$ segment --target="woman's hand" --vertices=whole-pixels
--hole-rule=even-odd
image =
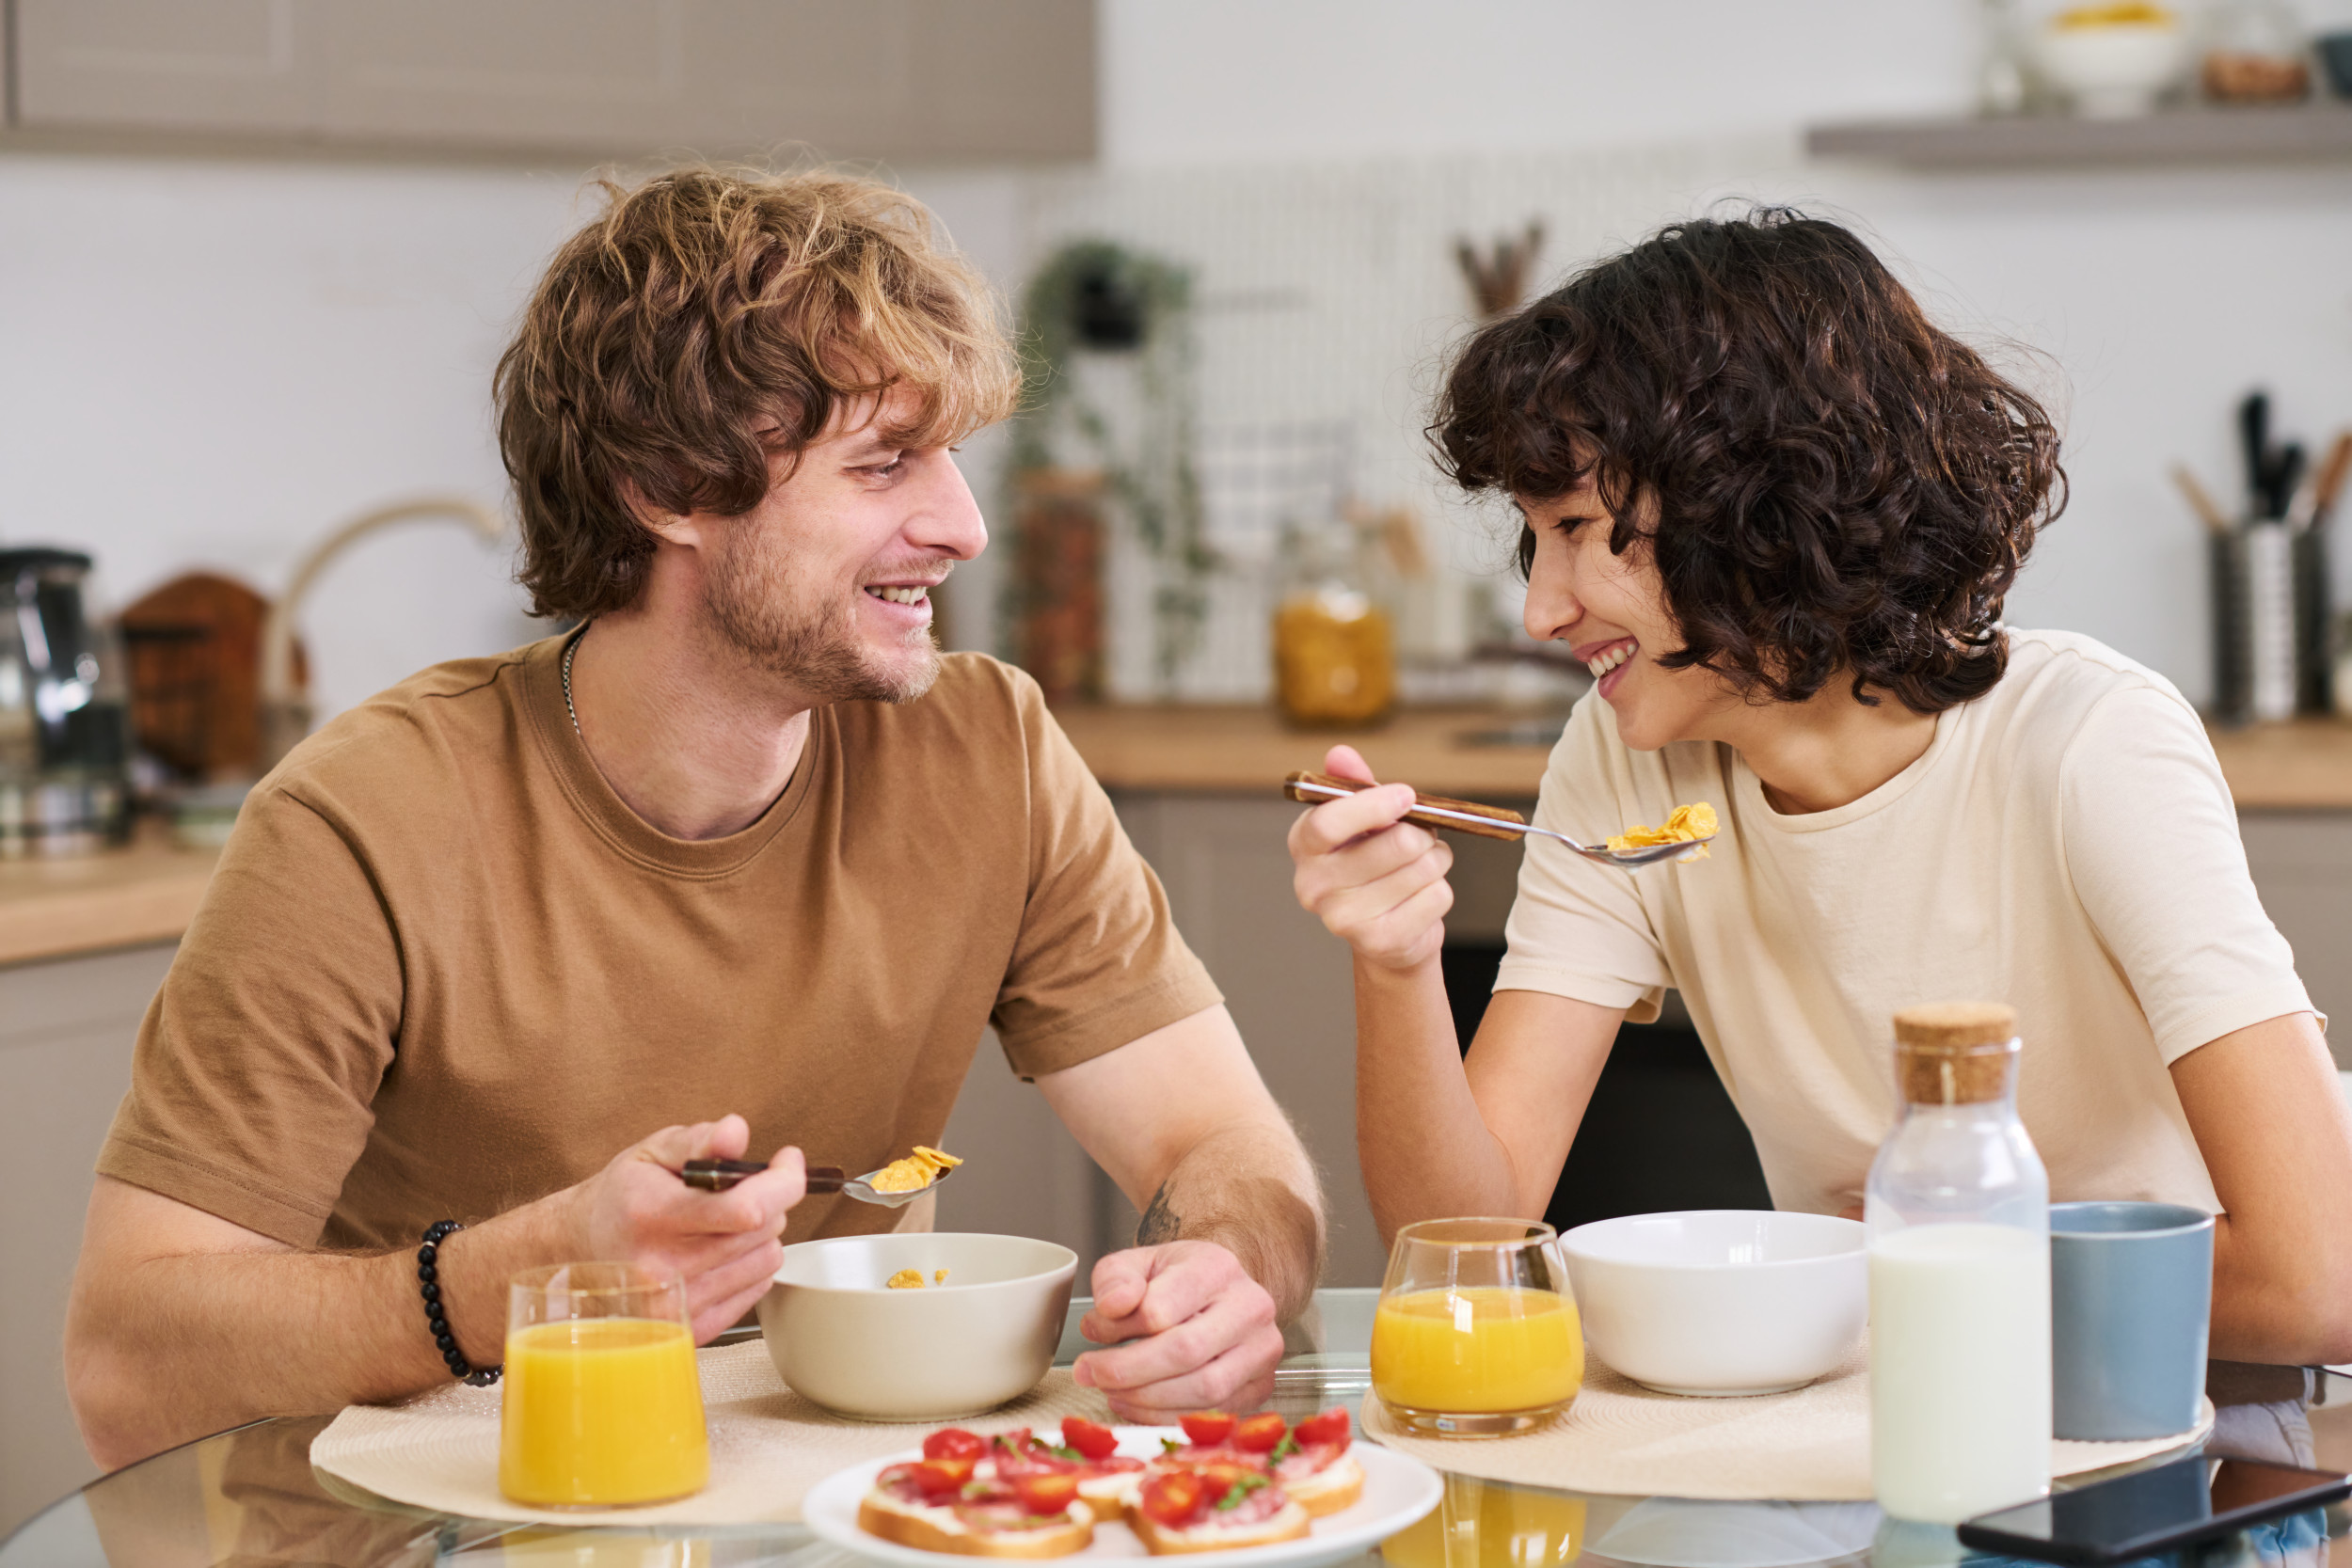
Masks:
[[[1415,803],[1411,787],[1393,784],[1314,806],[1300,816],[1288,833],[1288,845],[1295,863],[1294,889],[1301,906],[1314,913],[1365,962],[1387,970],[1411,970],[1434,959],[1444,939],[1443,918],[1454,900],[1446,877],[1453,851],[1427,831],[1401,820]],[[1327,755],[1324,771],[1337,777],[1374,783],[1369,768],[1354,748],[1335,745]]]

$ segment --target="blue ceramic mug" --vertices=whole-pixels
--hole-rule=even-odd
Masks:
[[[2212,1278],[2214,1218],[2200,1209],[2157,1202],[2095,1201],[2054,1204],[2050,1212],[2055,1435],[2066,1439],[2114,1440],[2166,1436],[2189,1431],[2198,1421],[2205,1374]]]

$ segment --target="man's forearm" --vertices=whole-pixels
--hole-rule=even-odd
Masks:
[[[1177,1164],[1145,1207],[1136,1236],[1137,1245],[1154,1245],[1180,1240],[1209,1241],[1225,1247],[1275,1301],[1279,1319],[1287,1323],[1305,1309],[1320,1278],[1325,1233],[1322,1198],[1314,1171],[1287,1127],[1276,1129],[1250,1122],[1220,1129],[1201,1140]]]
[[[375,1256],[310,1253],[258,1244],[232,1250],[151,1250],[133,1242],[87,1255],[75,1281],[65,1348],[69,1390],[91,1455],[110,1469],[199,1436],[263,1417],[322,1413],[354,1402],[399,1398],[448,1381],[449,1373],[429,1333],[412,1250]],[[439,1270],[447,1315],[466,1356],[478,1365],[495,1364],[501,1354],[505,1277],[553,1251],[550,1214],[544,1201],[461,1233],[444,1244]],[[134,1213],[171,1200],[103,1180],[92,1203]]]

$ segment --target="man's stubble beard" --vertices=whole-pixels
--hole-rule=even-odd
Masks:
[[[763,530],[737,529],[716,553],[705,585],[704,607],[711,625],[754,668],[786,678],[807,696],[827,703],[866,701],[903,704],[924,696],[940,673],[940,652],[929,627],[908,633],[906,647],[915,657],[894,665],[876,658],[855,628],[853,603],[822,600],[794,565],[788,550]]]

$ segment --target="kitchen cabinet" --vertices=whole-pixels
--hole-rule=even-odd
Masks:
[[[2315,1007],[2330,1017],[2329,1046],[2339,1069],[2352,1070],[2352,813],[2338,811],[2246,811],[2241,816],[2241,831],[2253,878],[2266,911],[2295,950],[2296,969]]]
[[[130,1077],[132,1048],[141,1018],[170,963],[176,942],[0,968],[0,1537],[35,1511],[101,1473],[82,1446],[65,1394],[61,1363],[65,1308],[99,1148]]]
[[[1090,158],[1096,137],[1093,0],[13,0],[11,134],[72,137],[72,134],[469,153],[544,152],[602,157],[765,152],[803,144],[828,156],[929,160]]]

